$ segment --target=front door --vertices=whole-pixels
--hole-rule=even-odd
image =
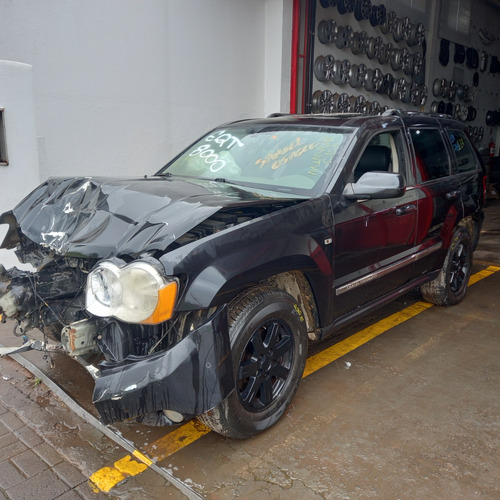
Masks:
[[[334,205],[335,234],[334,243],[335,287],[334,309],[336,318],[355,309],[360,305],[368,303],[401,287],[413,277],[413,262],[412,257],[414,253],[418,211],[417,192],[412,188],[413,178],[406,142],[401,131],[387,131],[373,136],[351,172],[352,181],[356,182],[365,172],[382,170],[403,173],[408,187],[403,197],[374,200],[346,201]]]

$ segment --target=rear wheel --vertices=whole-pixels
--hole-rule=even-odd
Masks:
[[[284,291],[268,288],[254,289],[248,291],[233,302],[229,310],[229,320],[235,389],[228,397],[212,410],[198,417],[204,423],[217,432],[228,437],[243,439],[263,431],[273,425],[283,414],[290,403],[296,391],[304,369],[307,351],[307,335],[304,316],[294,298]]]
[[[439,305],[450,305],[457,304],[464,298],[469,280],[472,268],[473,247],[471,237],[466,228],[458,228],[454,235],[452,242],[450,246],[442,269],[437,277],[433,280],[421,286],[421,292],[424,299],[429,302]]]

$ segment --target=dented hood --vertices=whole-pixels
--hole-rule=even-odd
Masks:
[[[251,204],[262,201],[263,196],[220,182],[172,178],[129,179],[95,178],[51,178],[28,195],[12,212],[23,234],[34,242],[54,250],[59,254],[103,258],[115,255],[137,255],[143,252],[157,250],[163,251],[176,239],[224,207]],[[268,203],[273,198],[265,198]]]

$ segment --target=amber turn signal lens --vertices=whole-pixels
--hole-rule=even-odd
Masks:
[[[178,286],[177,281],[171,281],[158,291],[158,304],[151,316],[140,322],[143,324],[152,324],[152,325],[161,323],[171,318],[173,313],[177,296]]]

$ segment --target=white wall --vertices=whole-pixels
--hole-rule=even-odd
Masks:
[[[8,160],[8,165],[0,166],[0,214],[12,208],[19,200],[21,192],[26,194],[38,185],[40,181],[38,167],[35,120],[34,115],[34,99],[32,69],[29,65],[8,61],[0,60],[0,108],[3,108]],[[7,269],[17,263],[17,257],[10,251],[0,249],[0,260]],[[3,224],[0,228],[0,244],[7,231],[7,226]]]
[[[282,76],[281,70],[289,64],[290,48],[282,48],[282,37],[289,45],[289,35],[283,32],[284,12],[291,16],[291,2],[286,0],[65,0],[18,0],[0,3],[0,57],[31,64],[33,68],[37,131],[41,179],[56,175],[138,175],[155,172],[174,154],[208,129],[224,121],[264,115],[268,112],[286,110],[289,75]],[[26,194],[23,189],[18,199]]]

